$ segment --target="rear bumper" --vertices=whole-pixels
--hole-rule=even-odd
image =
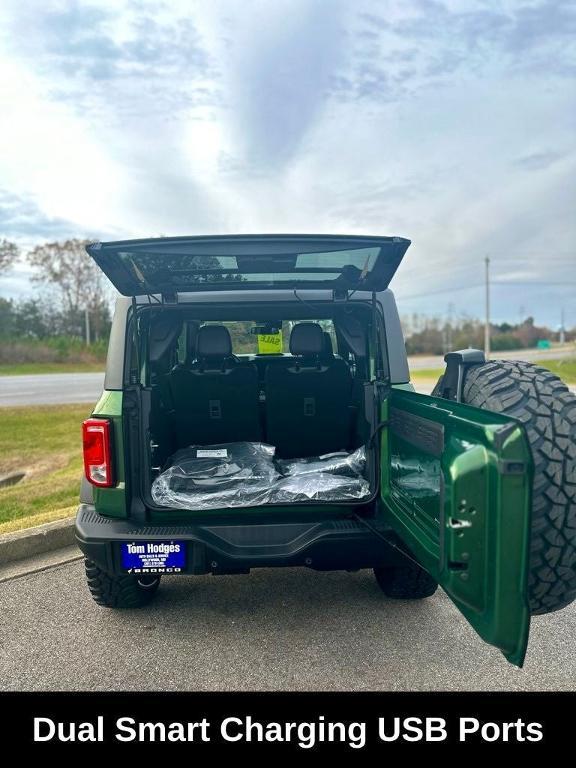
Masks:
[[[168,541],[174,540],[187,542],[188,551],[185,574],[221,574],[246,572],[254,567],[284,567],[304,566],[319,570],[347,570],[375,567],[396,562],[402,557],[397,551],[356,520],[343,519],[312,522],[235,525],[184,525],[138,524],[133,521],[109,518],[99,515],[91,504],[81,504],[78,510],[75,529],[77,542],[83,553],[108,573],[121,573],[120,546],[122,542]]]

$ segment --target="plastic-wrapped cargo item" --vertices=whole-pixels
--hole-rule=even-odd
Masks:
[[[291,459],[292,460],[277,460],[277,465],[281,474],[289,477],[300,475],[315,474],[319,472],[350,477],[363,476],[366,464],[366,448],[362,446],[351,453],[343,451],[331,453],[316,457]]]
[[[204,446],[194,446],[178,451],[169,460],[170,467],[179,466],[187,477],[201,485],[212,484],[220,484],[235,480],[264,478],[273,479],[278,473],[273,461],[275,453],[275,447],[264,443],[246,442],[229,443]]]
[[[181,508],[216,508],[229,505],[229,500],[246,492],[267,489],[279,475],[273,460],[275,450],[273,446],[261,443],[238,442],[234,443],[205,446],[193,446],[179,451],[170,458],[168,467],[154,480],[151,491],[153,500],[159,505]]]
[[[176,490],[171,486],[170,469],[154,481],[152,492],[152,497],[157,504],[175,509],[179,509],[199,511],[257,506],[265,503],[270,491],[269,483],[237,484],[233,487],[228,487],[218,491],[212,490]]]
[[[354,477],[317,471],[297,474],[280,479],[270,490],[270,500],[263,503],[293,503],[309,501],[335,501],[358,500],[368,496],[370,492],[370,487],[367,480],[360,476]]]
[[[365,449],[359,449],[352,454],[340,453],[300,460],[274,462],[274,447],[260,443],[233,443],[213,446],[194,446],[180,451],[170,458],[170,466],[155,479],[152,486],[152,497],[157,505],[179,509],[202,510],[233,508],[311,501],[336,501],[357,500],[370,495],[369,483],[360,475],[365,463]]]
[[[152,492],[153,499],[157,504],[175,509],[204,510],[251,507],[274,504],[286,504],[313,501],[338,502],[366,498],[370,492],[369,483],[363,478],[352,478],[324,473],[301,475],[280,479],[275,482],[244,483],[240,482],[217,491],[198,488],[194,490],[179,490],[177,481],[174,488],[172,471],[169,469],[154,481]]]

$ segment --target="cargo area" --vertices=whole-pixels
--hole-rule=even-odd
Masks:
[[[375,489],[377,464],[371,437],[377,421],[373,382],[372,316],[369,305],[317,306],[303,303],[287,307],[266,305],[237,308],[208,307],[149,307],[138,313],[138,350],[133,349],[130,376],[133,382],[140,370],[146,385],[141,392],[141,426],[148,449],[145,453],[146,503],[158,509],[201,510],[309,503],[366,504]]]
[[[282,460],[277,458],[274,446],[261,443],[240,442],[209,446],[195,446],[179,451],[169,459],[167,468],[158,475],[152,484],[151,495],[157,505],[175,509],[191,509],[202,511],[224,508],[242,508],[269,505],[315,502],[352,502],[364,500],[370,495],[370,485],[366,477],[366,451],[363,446],[352,452],[340,451],[313,457]]]

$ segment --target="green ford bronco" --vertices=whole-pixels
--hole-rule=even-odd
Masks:
[[[523,664],[531,616],[560,609],[576,598],[576,396],[551,372],[526,362],[486,361],[480,351],[470,349],[446,355],[446,370],[430,397],[413,391],[395,299],[388,286],[411,241],[400,237],[293,235],[245,235],[134,240],[91,244],[87,251],[119,291],[111,334],[103,393],[83,428],[85,473],[76,524],[76,538],[84,554],[88,587],[99,606],[131,608],[147,604],[156,593],[162,574],[236,574],[258,567],[303,566],[319,570],[372,568],[384,596],[418,600],[432,595],[439,584],[483,640],[499,648],[511,663]]]

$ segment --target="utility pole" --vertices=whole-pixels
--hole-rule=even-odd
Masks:
[[[85,314],[85,332],[86,346],[90,346],[91,341],[90,328],[90,323],[89,310],[86,306],[84,316]]]
[[[562,308],[561,311],[561,322],[560,326],[559,341],[561,345],[565,344],[565,321],[564,308]]]
[[[485,317],[484,340],[484,350],[486,359],[488,360],[490,356],[490,259],[487,255],[485,258]]]

